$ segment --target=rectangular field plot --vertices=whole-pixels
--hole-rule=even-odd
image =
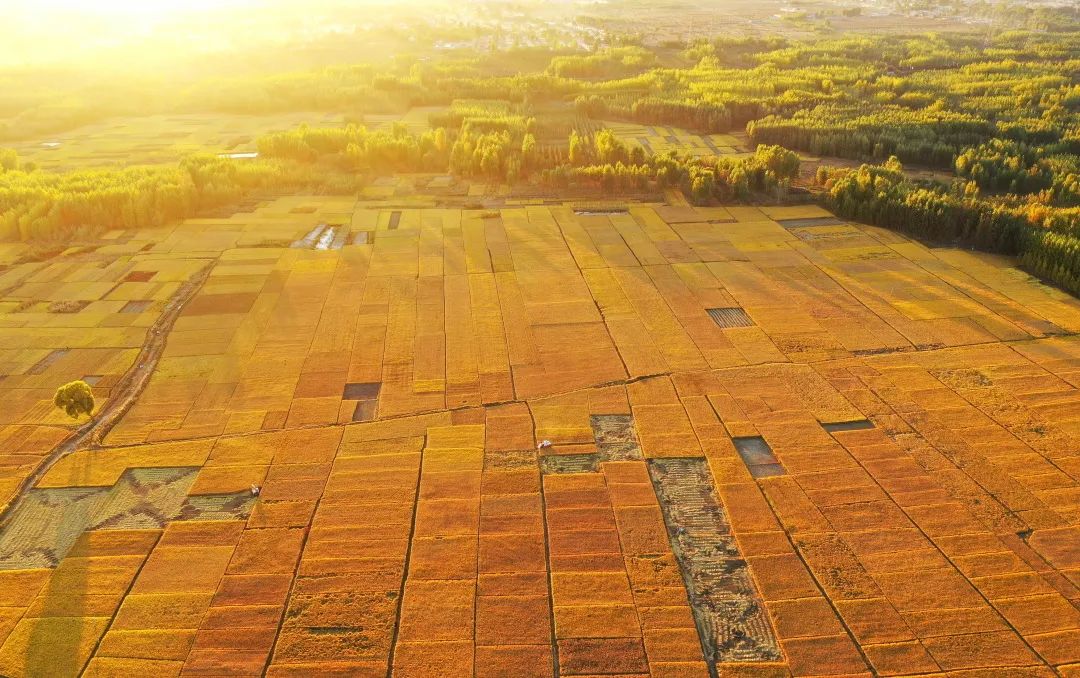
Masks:
[[[852,431],[873,429],[874,426],[872,422],[865,420],[830,423],[822,423],[822,428],[831,433],[836,432]]]
[[[750,327],[754,326],[754,322],[744,310],[740,308],[735,307],[733,308],[717,308],[707,309],[708,314],[719,327],[724,328],[731,328]]]
[[[781,657],[780,649],[766,611],[729,527],[726,516],[714,490],[712,478],[705,459],[684,459],[650,460],[649,470],[687,589],[705,656],[712,668],[718,663],[778,661]]]
[[[675,150],[682,155],[701,156],[712,155],[733,158],[752,156],[752,148],[747,148],[744,142],[730,135],[722,134],[701,134],[678,128],[666,126],[650,126],[625,123],[605,122],[604,127],[611,129],[621,141],[631,147],[641,147],[647,154],[655,155]]]
[[[760,436],[734,438],[732,442],[739,455],[755,479],[785,475],[786,471],[766,441]]]

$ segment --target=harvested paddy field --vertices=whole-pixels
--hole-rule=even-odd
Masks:
[[[647,153],[653,155],[673,151],[697,157],[706,156],[714,156],[726,158],[743,158],[752,156],[753,152],[746,149],[746,141],[730,134],[699,134],[683,129],[667,126],[606,122],[603,126],[609,129],[624,143],[631,148],[640,147]]]
[[[0,330],[4,499],[11,503],[0,533],[0,676],[73,676],[644,676],[901,674],[1076,675],[1080,634],[1080,303],[993,256],[924,246],[887,230],[845,222],[816,207],[693,207],[671,204],[509,204],[482,210],[422,208],[384,200],[301,196],[270,200],[229,218],[192,220],[170,228],[110,232],[98,242],[37,262],[6,250]],[[119,382],[129,403],[90,446],[45,463],[72,429],[50,405],[54,385],[85,377],[106,408]],[[165,338],[159,356],[138,357],[157,331]],[[136,388],[123,378],[141,371],[149,378]]]

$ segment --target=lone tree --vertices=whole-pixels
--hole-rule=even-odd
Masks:
[[[91,387],[85,382],[80,380],[68,383],[58,388],[54,397],[55,406],[64,410],[72,419],[77,419],[83,414],[90,415],[95,405],[95,401]]]

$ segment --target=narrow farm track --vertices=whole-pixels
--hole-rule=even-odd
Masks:
[[[21,497],[41,479],[57,461],[77,450],[99,448],[104,438],[127,412],[144,390],[162,355],[170,332],[185,306],[204,285],[217,261],[211,260],[177,290],[176,294],[169,300],[158,319],[147,329],[146,338],[134,363],[111,390],[110,396],[102,408],[87,422],[76,428],[47,455],[39,466],[20,483],[17,491],[0,511],[0,530],[4,529]]]

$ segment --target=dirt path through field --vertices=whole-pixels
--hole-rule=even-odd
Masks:
[[[145,340],[134,363],[112,389],[110,396],[101,409],[90,420],[78,427],[46,456],[35,471],[25,478],[0,512],[0,531],[6,525],[14,508],[26,491],[33,487],[59,459],[80,449],[99,447],[102,440],[127,412],[146,387],[163,353],[169,333],[185,306],[205,283],[214,267],[216,260],[209,260],[206,265],[181,286],[168,302],[155,323],[148,328]]]

